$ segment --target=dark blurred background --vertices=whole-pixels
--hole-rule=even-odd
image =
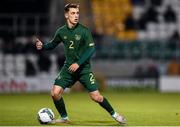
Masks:
[[[92,61],[93,69],[98,81],[102,86],[103,89],[110,87],[138,87],[142,88],[147,87],[162,91],[165,90],[180,91],[178,87],[172,85],[170,80],[178,84],[180,72],[180,16],[180,0],[1,0],[0,5],[0,92],[33,91],[44,91],[48,90],[62,65],[64,61],[64,54],[62,45],[50,52],[44,51],[37,51],[33,42],[34,37],[37,36],[44,42],[48,42],[52,37],[58,27],[65,23],[63,10],[65,4],[71,2],[80,4],[80,22],[84,24],[91,29],[96,45],[96,51]],[[162,87],[164,82],[170,85],[166,87]],[[37,85],[39,84],[45,84],[43,89]]]

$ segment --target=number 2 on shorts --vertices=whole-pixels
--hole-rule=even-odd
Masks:
[[[94,76],[91,72],[89,75],[90,75],[90,80],[91,84],[94,84],[95,82]]]

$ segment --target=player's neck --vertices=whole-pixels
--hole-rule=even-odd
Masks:
[[[74,24],[73,24],[67,21],[67,25],[69,29],[73,29],[77,24],[78,23]]]

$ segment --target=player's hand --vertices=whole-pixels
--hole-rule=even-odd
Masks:
[[[69,68],[70,73],[71,72],[75,72],[79,67],[80,66],[76,63],[73,63]]]
[[[36,48],[39,50],[41,50],[43,46],[43,44],[37,37],[36,40]]]

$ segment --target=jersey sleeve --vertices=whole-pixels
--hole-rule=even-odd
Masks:
[[[54,49],[58,44],[62,41],[60,36],[58,30],[57,30],[52,40],[49,42],[43,45],[43,49],[50,50]]]
[[[86,45],[85,48],[86,48],[85,51],[82,56],[78,61],[77,64],[80,65],[82,64],[88,59],[92,56],[95,51],[95,44],[93,40],[91,32],[88,30],[86,30],[84,38],[85,44]]]

